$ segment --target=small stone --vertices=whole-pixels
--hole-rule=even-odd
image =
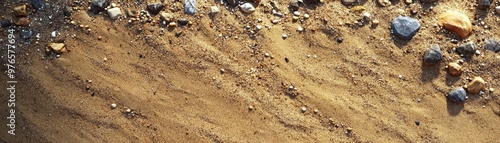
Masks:
[[[289,36],[286,34],[282,34],[282,38],[285,39]]]
[[[467,37],[472,33],[472,24],[468,17],[466,15],[456,11],[448,11],[438,16],[438,22],[439,26],[442,26],[447,30],[451,31],[455,33],[462,38],[466,38]]]
[[[21,17],[23,18],[19,18],[15,19],[14,24],[18,26],[28,26],[31,22],[32,21],[25,17]]]
[[[111,109],[114,109],[118,106],[114,103],[111,104]]]
[[[292,13],[296,16],[300,16],[301,15],[299,11],[295,11]]]
[[[23,39],[30,39],[31,37],[32,35],[33,37],[33,31],[31,30],[22,30],[20,33],[20,37]]]
[[[52,31],[54,32],[51,32],[51,37],[55,38],[56,37],[58,33],[56,31]]]
[[[320,112],[318,111],[320,110],[316,109],[312,111],[316,114]]]
[[[433,66],[438,64],[443,60],[443,56],[441,52],[440,48],[438,44],[432,44],[429,49],[427,49],[424,53],[423,57],[423,61],[426,66]]]
[[[266,57],[270,57],[270,54],[269,53],[265,53],[264,57],[265,56]]]
[[[347,5],[345,6],[349,6],[356,2],[356,0],[342,0],[342,4]]]
[[[65,45],[64,43],[50,43],[48,46],[48,48],[54,52],[54,53],[61,54],[64,52],[67,52],[67,48],[66,50]]]
[[[426,3],[430,3],[438,1],[439,0],[419,0],[422,2]]]
[[[494,92],[494,88],[489,88],[490,93],[491,92]]]
[[[380,6],[384,7],[388,6],[392,4],[390,0],[377,0],[377,2]]]
[[[297,29],[298,32],[302,32],[304,30],[300,25]]]
[[[109,6],[110,3],[109,0],[92,0],[91,5],[91,11],[95,14],[97,14],[105,10],[105,8]]]
[[[366,21],[367,20],[371,19],[371,14],[367,12],[363,13],[363,17]]]
[[[26,5],[22,5],[14,7],[14,15],[19,17],[23,17],[27,16],[27,12]]]
[[[44,9],[44,8],[46,5],[46,1],[44,0],[31,0],[31,4],[35,10],[40,10]]]
[[[418,121],[415,121],[415,123],[418,127],[420,125],[420,121],[416,120]]]
[[[154,15],[161,13],[159,12],[166,6],[162,3],[151,3],[153,4],[148,4],[147,7],[148,12]]]
[[[185,0],[184,5],[185,3],[184,8],[184,13],[190,15],[194,15],[196,11],[196,1],[194,0]]]
[[[131,113],[132,111],[132,110],[128,108],[124,111],[127,113]]]
[[[459,76],[463,73],[463,69],[462,68],[458,63],[454,62],[450,62],[448,65],[448,73],[452,76],[457,77],[455,76]]]
[[[304,14],[304,18],[308,19],[310,16],[309,14]]]
[[[4,27],[8,27],[12,25],[11,20],[7,19],[3,19],[1,22],[1,26]]]
[[[307,108],[306,107],[302,107],[301,110],[302,112],[306,112],[307,110]]]
[[[135,9],[127,9],[127,15],[131,17],[135,17],[136,18],[140,16],[140,11]]]
[[[167,22],[171,22],[174,17],[172,16],[174,15],[166,12],[161,12],[160,17],[160,19]]]
[[[177,27],[177,23],[175,22],[170,22],[168,26],[171,27]]]
[[[485,81],[480,77],[477,76],[473,78],[467,85],[467,90],[469,93],[476,94],[485,89],[486,87]]]
[[[475,47],[477,47],[474,43],[474,42],[470,41],[472,42],[470,42],[463,44],[456,48],[456,52],[464,57],[470,58],[471,57],[476,53],[474,52],[478,49]]]
[[[179,23],[179,25],[183,26],[188,24],[189,22],[189,20],[185,18],[179,18],[177,22]]]
[[[372,20],[372,25],[377,26],[380,22],[381,21],[374,19],[376,20]]]
[[[251,3],[244,3],[244,4],[240,6],[240,9],[245,13],[250,14],[248,13],[253,13],[256,9],[254,7]]]
[[[480,9],[486,9],[490,7],[492,2],[492,0],[479,0],[478,3],[479,10]]]
[[[102,36],[98,36],[98,40],[102,40]]]
[[[338,43],[342,43],[343,42],[343,38],[342,37],[338,37],[337,40]]]
[[[496,6],[495,8],[495,12],[498,14],[500,14],[500,6]]]
[[[414,37],[419,30],[420,29],[420,25],[419,21],[413,18],[404,16],[400,16],[396,18],[393,21],[391,26],[392,30],[396,36],[400,38],[405,40],[409,40]]]
[[[248,108],[250,110],[254,110],[254,107],[250,105]]]
[[[214,15],[219,13],[219,8],[216,6],[211,6],[210,10],[210,14],[213,15]]]
[[[410,4],[414,2],[411,0],[405,0],[406,5],[407,4]]]
[[[447,97],[452,101],[455,102],[464,102],[466,99],[466,92],[464,88],[460,87],[457,88],[449,92]]]
[[[491,51],[494,52],[500,52],[500,41],[499,41],[492,39],[486,39],[485,44],[486,42],[485,47],[486,49]]]
[[[121,9],[117,7],[109,9],[107,11],[110,18],[114,20],[118,18],[118,17],[122,15]]]
[[[354,130],[352,129],[354,128],[348,127],[346,131],[348,132],[346,133],[350,133]]]

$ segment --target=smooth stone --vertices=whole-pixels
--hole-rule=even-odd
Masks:
[[[463,72],[463,69],[462,68],[458,63],[454,62],[450,62],[448,65],[448,71],[449,75],[453,76],[454,77],[460,76]]]
[[[172,16],[174,15],[166,12],[161,12],[160,15],[160,19],[167,22],[171,22],[174,17]]]
[[[159,14],[161,10],[165,7],[165,5],[161,3],[154,3],[152,4],[148,4],[147,7],[148,12],[149,12],[154,15]]]
[[[97,14],[105,10],[105,8],[109,6],[110,3],[109,0],[92,0],[91,5],[91,11],[95,14]]]
[[[113,8],[107,10],[108,14],[109,15],[111,19],[115,20],[116,19],[120,16],[122,15],[121,9],[117,7]]]
[[[486,39],[485,44],[486,42],[485,47],[486,49],[494,52],[500,52],[500,41],[499,41],[492,39]]]
[[[433,66],[438,64],[443,60],[443,56],[441,52],[440,48],[438,44],[432,44],[428,50],[426,50],[423,56],[423,60],[425,65],[429,66]]]
[[[14,7],[14,15],[19,17],[23,17],[27,16],[27,12],[26,5],[22,5]]]
[[[213,15],[214,15],[219,13],[219,8],[216,6],[211,6],[210,10],[210,14]]]
[[[486,87],[485,81],[480,77],[477,76],[473,78],[467,85],[467,90],[469,93],[476,94],[485,89]]]
[[[291,9],[297,10],[299,6],[299,0],[291,0],[289,5],[293,8]]]
[[[381,6],[385,7],[391,5],[392,4],[390,0],[377,0],[377,3]]]
[[[178,24],[182,26],[187,25],[189,22],[189,20],[185,18],[179,18],[178,20]]]
[[[23,39],[30,39],[33,34],[33,31],[31,30],[22,30],[20,33],[20,37]]]
[[[248,13],[252,13],[256,10],[252,4],[250,3],[246,3],[242,5],[241,4],[240,8],[243,12]]]
[[[356,0],[342,0],[342,4],[347,5],[345,6],[349,6],[356,2]]]
[[[194,0],[185,0],[184,11],[184,13],[190,15],[194,15],[196,11],[196,1]]]
[[[44,0],[31,0],[31,4],[35,10],[40,10],[44,9],[44,8],[46,5],[46,1]]]
[[[395,35],[400,38],[405,40],[409,40],[414,37],[419,30],[420,28],[420,24],[418,20],[410,17],[403,16],[399,16],[392,21],[391,27]]]
[[[18,26],[28,26],[30,23],[32,21],[27,18],[23,17],[21,18],[19,18],[14,21],[14,24]]]
[[[472,32],[472,24],[469,18],[465,15],[459,12],[455,11],[448,11],[438,16],[438,22],[439,26],[442,26],[447,30],[451,31],[455,33],[462,38],[465,38],[469,36]]]
[[[11,20],[7,19],[3,19],[1,22],[2,27],[8,27],[12,25],[12,24]]]
[[[466,98],[466,92],[464,88],[460,87],[457,88],[449,92],[447,97],[451,100],[451,101],[460,103],[465,102]]]
[[[62,53],[67,51],[65,47],[65,44],[63,43],[50,43],[48,46],[50,50],[51,50],[55,53],[59,54],[63,54]]]
[[[464,44],[463,44],[456,48],[456,52],[461,55],[465,57],[472,57],[475,53],[477,49],[476,47],[478,47],[473,43],[475,42],[469,42]]]
[[[495,8],[495,12],[498,14],[500,14],[500,6],[496,6]]]

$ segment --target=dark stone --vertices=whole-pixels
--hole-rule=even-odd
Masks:
[[[154,15],[159,14],[161,10],[165,7],[165,5],[161,3],[155,3],[147,5],[147,9],[150,13]]]
[[[12,24],[11,20],[7,19],[3,19],[1,22],[2,27],[8,27],[12,25]]]
[[[340,43],[344,42],[343,41],[343,39],[344,38],[341,37],[337,38],[337,42]]]
[[[110,3],[109,0],[92,0],[91,5],[91,11],[95,14],[97,14],[105,10],[105,8],[109,6]]]
[[[428,3],[430,3],[438,1],[439,0],[421,0],[421,2]]]
[[[23,39],[30,39],[33,34],[33,31],[31,30],[22,30],[20,33],[20,37]]]
[[[453,90],[448,93],[448,97],[451,101],[459,103],[464,102],[465,102],[466,98],[466,92],[464,88],[460,87],[457,88]]]
[[[400,38],[405,40],[409,40],[414,37],[419,30],[420,29],[420,25],[418,20],[410,17],[403,16],[399,16],[392,21],[391,27],[395,35]]]
[[[490,7],[492,2],[492,0],[478,0],[479,8],[482,9],[486,9]]]
[[[487,39],[486,41],[485,48],[488,50],[495,52],[500,52],[500,41],[495,40],[491,39]]]
[[[225,0],[228,4],[232,6],[236,6],[238,4],[238,0]]]
[[[416,120],[418,121],[415,121],[415,123],[418,127],[420,125],[420,121]]]
[[[31,0],[31,4],[35,10],[40,10],[45,9],[43,8],[47,5],[46,4],[45,0]]]
[[[72,15],[72,11],[71,7],[67,6],[65,6],[63,12],[64,15],[67,16],[71,16]]]
[[[474,54],[476,50],[476,44],[475,46],[474,42],[470,42],[463,44],[456,48],[456,52],[462,56],[463,57],[472,57]]]
[[[196,11],[196,1],[194,0],[185,0],[184,11],[184,13],[190,15],[194,15]]]
[[[179,25],[183,26],[188,24],[189,22],[189,20],[185,18],[179,18],[178,21]]]
[[[441,52],[440,48],[438,44],[432,44],[430,48],[427,50],[425,52],[423,56],[423,61],[425,65],[429,66],[433,66],[438,64],[443,60],[443,56]]]

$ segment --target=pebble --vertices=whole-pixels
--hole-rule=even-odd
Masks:
[[[8,27],[12,25],[11,20],[7,19],[3,19],[1,22],[1,26],[4,27]]]
[[[131,17],[136,17],[136,18],[140,16],[140,11],[135,9],[127,9],[127,15]]]
[[[344,38],[341,37],[337,38],[337,42],[340,43],[344,42],[343,41],[343,39]]]
[[[298,32],[302,32],[304,30],[300,25],[297,29]]]
[[[447,97],[452,101],[455,102],[462,103],[460,102],[465,102],[466,98],[466,92],[464,88],[463,87],[459,87],[449,92]]]
[[[210,10],[210,14],[213,15],[214,15],[219,13],[219,8],[216,6],[211,6]]]
[[[132,110],[128,108],[124,111],[127,113],[131,113],[132,111]]]
[[[406,5],[407,4],[410,4],[414,2],[411,0],[405,0]]]
[[[395,18],[392,22],[391,28],[395,35],[400,38],[405,40],[409,40],[414,37],[419,30],[420,28],[420,24],[418,20],[410,17],[402,16],[398,16],[400,17]]]
[[[32,21],[25,17],[21,17],[23,18],[19,18],[14,21],[14,24],[18,26],[28,26],[31,22]]]
[[[185,18],[179,18],[177,22],[179,23],[179,25],[183,26],[188,24],[189,22],[189,20]]]
[[[92,0],[91,5],[91,11],[95,14],[97,14],[105,10],[105,8],[109,6],[110,3],[109,0]]]
[[[153,4],[148,4],[147,7],[147,11],[152,14],[155,15],[160,13],[160,11],[166,6],[162,3],[151,3]]]
[[[469,36],[472,32],[472,24],[468,17],[464,14],[456,11],[448,11],[444,13],[443,13],[438,16],[438,22],[439,26],[443,26],[446,30],[451,31],[455,33],[462,38],[465,38]]]
[[[467,90],[469,93],[476,94],[485,89],[486,87],[485,81],[480,77],[478,76],[474,77],[467,85]]]
[[[302,107],[301,110],[302,112],[306,112],[307,110],[307,108],[306,107]]]
[[[110,18],[114,20],[118,18],[118,17],[122,15],[121,9],[117,7],[109,9],[107,11]]]
[[[46,5],[46,1],[44,0],[31,0],[31,4],[34,9],[36,10],[40,10],[44,9],[44,8]]]
[[[420,121],[416,120],[418,121],[415,121],[415,123],[418,127],[420,125]]]
[[[432,44],[424,53],[423,57],[423,61],[426,66],[433,66],[438,64],[443,60],[443,56],[441,52],[440,48],[438,44]]]
[[[462,67],[457,63],[455,62],[451,62],[447,65],[448,67],[448,71],[449,75],[453,76],[454,77],[460,76],[463,72],[463,71]]]
[[[356,2],[356,0],[342,0],[342,4],[347,5],[345,6],[349,6]]]
[[[177,27],[177,23],[175,22],[170,22],[168,26],[171,27]]]
[[[286,34],[282,34],[282,38],[285,39],[289,36]]]
[[[309,14],[304,14],[304,18],[308,19],[310,16]]]
[[[54,32],[51,32],[51,35],[54,39],[57,35],[57,32],[56,31],[52,31]]]
[[[381,6],[385,7],[391,5],[392,4],[390,0],[377,0],[377,3]]]
[[[295,11],[292,13],[296,16],[300,16],[301,15],[299,11]]]
[[[367,20],[371,19],[371,14],[367,12],[363,13],[363,17],[366,21]]]
[[[27,39],[31,38],[32,35],[33,37],[33,31],[31,30],[22,30],[20,33],[20,37],[23,39]]]
[[[185,3],[184,8],[184,13],[190,15],[194,15],[196,11],[196,1],[194,0],[185,0],[184,5]]]
[[[67,51],[65,47],[65,44],[63,43],[50,43],[48,46],[49,49],[53,51],[53,52],[58,54],[62,54],[62,53]]]
[[[500,6],[496,6],[495,8],[495,12],[498,14],[500,14]]]
[[[256,25],[256,29],[259,30],[261,30],[263,27],[260,25]]]
[[[115,109],[117,106],[117,104],[113,103],[111,105],[111,109]]]
[[[248,13],[253,13],[256,9],[254,7],[251,3],[244,3],[244,4],[240,6],[240,9],[245,13],[250,14]]]
[[[472,57],[475,53],[477,49],[476,47],[477,47],[474,43],[474,42],[470,41],[472,42],[470,42],[463,44],[456,48],[456,52],[459,54],[463,57],[468,57],[468,58]]]
[[[274,24],[280,23],[278,22],[281,20],[276,19],[271,22]]]
[[[165,12],[161,12],[160,17],[160,19],[167,22],[171,22],[174,17],[173,18],[173,14]]]
[[[486,42],[485,47],[486,49],[494,52],[500,52],[500,41],[499,41],[492,39],[486,39],[485,44]]]
[[[26,5],[22,5],[14,7],[14,15],[19,17],[23,17],[27,16],[27,12]]]
[[[486,9],[490,7],[492,2],[492,0],[479,0],[478,3],[479,10],[480,9]]]

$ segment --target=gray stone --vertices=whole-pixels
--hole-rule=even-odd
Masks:
[[[174,15],[166,12],[161,12],[160,17],[160,19],[167,22],[171,22],[174,17],[172,16]]]
[[[216,6],[211,6],[210,10],[210,14],[213,15],[214,15],[218,13],[219,13],[219,8]]]
[[[470,42],[463,44],[456,48],[456,52],[462,56],[463,57],[472,57],[475,53],[477,49],[476,47],[478,47],[473,43],[475,42]]]
[[[2,27],[8,27],[12,25],[12,24],[11,20],[7,19],[3,19],[1,22]]]
[[[498,7],[495,7],[495,12],[498,14],[500,14],[500,6],[496,6]]]
[[[253,13],[255,11],[255,7],[250,3],[246,3],[242,5],[241,4],[240,9],[245,13]]]
[[[107,10],[108,14],[110,17],[110,18],[114,20],[115,19],[116,19],[121,15],[122,15],[121,9],[117,7],[113,8]]]
[[[395,18],[392,22],[391,28],[395,35],[400,38],[405,40],[409,40],[414,37],[419,30],[420,28],[420,24],[418,20],[410,17],[402,16],[398,16],[400,17]]]
[[[481,9],[486,9],[490,7],[492,2],[492,0],[479,0],[478,3],[478,7]]]
[[[495,40],[491,39],[486,39],[485,49],[486,48],[488,50],[495,52],[500,52],[500,41]]]
[[[443,60],[443,56],[441,52],[440,48],[438,44],[432,44],[428,50],[426,50],[423,56],[423,60],[425,65],[429,66],[433,66],[438,64]]]
[[[238,4],[238,0],[225,0],[228,4],[232,6],[236,6]]]
[[[109,0],[92,0],[91,5],[91,11],[95,14],[97,14],[105,10],[105,8],[109,6],[109,2],[110,4]]]
[[[196,1],[194,0],[185,0],[184,11],[185,14],[194,15],[196,11]]]
[[[148,12],[155,15],[160,13],[160,12],[165,6],[164,4],[160,3],[155,3],[151,4],[148,4],[147,7]]]
[[[31,0],[31,4],[35,10],[40,10],[45,9],[43,8],[47,5],[46,4],[45,0]]]
[[[466,98],[466,92],[464,88],[460,87],[457,88],[449,92],[447,97],[451,100],[451,101],[460,103],[465,102]]]
[[[179,18],[178,21],[179,25],[183,26],[188,24],[189,22],[189,20],[185,18]]]
[[[356,0],[342,0],[342,4],[347,5],[345,6],[349,6],[356,2]]]
[[[33,34],[33,31],[31,30],[22,30],[20,33],[20,37],[23,39],[30,39]]]

